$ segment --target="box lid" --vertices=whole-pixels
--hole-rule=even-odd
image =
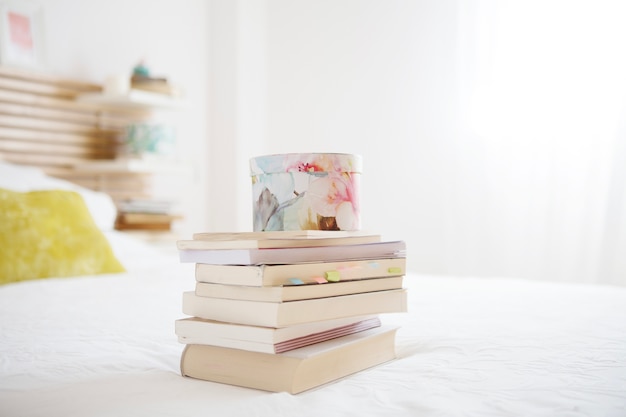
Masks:
[[[252,176],[274,173],[297,172],[341,172],[360,173],[362,170],[362,159],[360,155],[341,153],[289,153],[285,154],[275,154],[256,157],[250,160],[250,168]]]

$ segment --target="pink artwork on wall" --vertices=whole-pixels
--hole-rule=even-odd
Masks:
[[[9,12],[7,18],[8,18],[9,34],[10,44],[25,53],[32,53],[34,48],[34,42],[33,38],[32,25],[30,17],[25,15],[14,12]]]

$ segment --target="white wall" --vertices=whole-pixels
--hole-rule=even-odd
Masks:
[[[164,76],[185,90],[185,105],[183,110],[176,114],[178,149],[179,155],[191,165],[193,174],[179,178],[172,190],[184,203],[183,210],[186,217],[181,233],[187,234],[207,228],[208,158],[208,136],[209,34],[209,8],[207,2],[202,0],[134,0],[130,1],[118,0],[37,0],[37,4],[41,5],[43,16],[43,28],[46,57],[45,70],[63,77],[74,78],[101,83],[109,76],[119,74],[130,75],[133,67],[139,60],[145,59],[155,76]]]
[[[624,131],[616,126],[624,117],[626,57],[625,8],[622,1],[518,1],[298,0],[213,0],[212,20],[230,30],[229,61],[214,62],[212,68],[230,76],[212,80],[221,89],[212,97],[214,118],[221,103],[231,109],[220,136],[213,138],[227,148],[232,177],[219,179],[229,204],[223,206],[219,221],[223,228],[250,228],[248,158],[266,153],[322,151],[357,153],[364,155],[362,208],[363,228],[408,241],[408,264],[414,271],[462,275],[502,276],[626,285],[626,270],[618,254],[626,250],[626,208],[619,184],[624,184]]]
[[[312,151],[344,152],[362,154],[364,161],[361,203],[364,229],[379,232],[391,238],[405,239],[410,249],[410,265],[422,271],[442,271],[445,267],[441,254],[443,225],[441,214],[446,208],[445,184],[449,181],[450,156],[447,151],[455,133],[455,69],[456,15],[455,1],[321,1],[315,2],[279,0],[268,3],[269,132],[269,153]]]

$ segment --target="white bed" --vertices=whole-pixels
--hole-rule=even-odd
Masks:
[[[104,230],[116,254],[128,271],[123,273],[24,281],[0,286],[0,417],[134,416],[335,416],[339,415],[382,416],[563,416],[626,417],[626,288],[533,282],[521,280],[424,276],[410,273],[404,280],[409,291],[409,313],[382,315],[383,323],[399,325],[396,360],[298,395],[266,392],[180,377],[179,362],[183,347],[174,335],[174,321],[181,317],[181,292],[193,289],[193,266],[179,263],[173,241],[171,248],[155,248],[114,230]]]

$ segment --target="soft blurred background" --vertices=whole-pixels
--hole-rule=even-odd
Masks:
[[[298,152],[342,152],[362,154],[364,161],[362,200],[363,228],[407,241],[409,269],[422,273],[504,277],[626,285],[626,3],[622,1],[454,0],[36,0],[41,10],[45,72],[101,83],[115,74],[127,74],[141,60],[185,89],[185,103],[177,118],[177,151],[192,173],[171,179],[167,186],[176,192],[185,216],[178,229],[183,237],[199,231],[244,231],[252,229],[252,205],[248,162],[251,157],[271,153]]]

